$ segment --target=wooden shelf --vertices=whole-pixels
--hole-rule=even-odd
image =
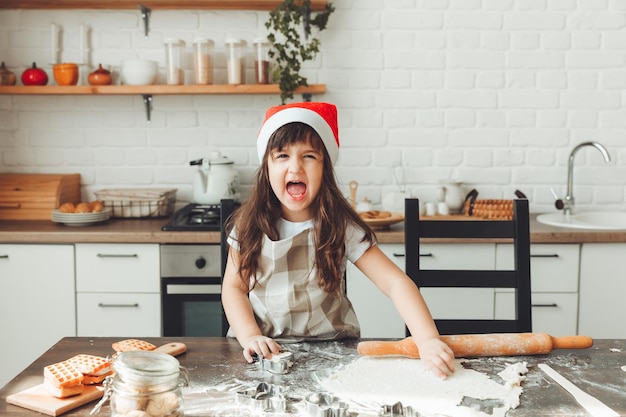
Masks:
[[[104,0],[0,0],[0,9],[137,9],[139,4],[154,10],[163,9],[194,9],[217,10],[272,10],[282,4],[282,0],[264,0],[260,1],[244,0]],[[326,0],[311,0],[311,9],[315,11],[323,10],[327,2]]]
[[[219,95],[254,94],[280,94],[280,90],[277,84],[257,85],[252,84],[248,85],[157,85],[135,86],[119,85],[97,86],[0,86],[0,94],[7,95],[208,95],[212,94]],[[322,94],[326,92],[326,84],[314,84],[307,87],[298,88],[293,94]]]

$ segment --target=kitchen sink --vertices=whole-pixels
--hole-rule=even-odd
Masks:
[[[583,212],[566,216],[563,212],[544,214],[537,215],[537,221],[544,224],[561,227],[570,228],[597,230],[626,230],[626,212],[610,211],[595,211],[591,212]]]

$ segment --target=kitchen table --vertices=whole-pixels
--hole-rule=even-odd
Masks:
[[[211,405],[233,402],[233,407],[244,407],[231,400],[234,395],[223,391],[223,387],[239,384],[253,386],[261,382],[280,385],[297,398],[297,391],[311,392],[316,389],[317,377],[330,372],[341,364],[346,364],[358,358],[356,351],[357,340],[333,342],[297,343],[285,345],[295,352],[295,363],[286,375],[275,375],[261,369],[258,364],[247,364],[244,360],[239,345],[234,339],[220,338],[144,338],[157,346],[174,341],[183,342],[188,346],[187,352],[177,357],[181,364],[189,370],[190,384],[183,391],[187,415],[212,415]],[[547,363],[579,387],[600,400],[618,412],[620,416],[626,417],[626,372],[620,368],[626,365],[626,340],[596,340],[592,348],[580,350],[556,350],[547,355],[489,358],[470,361],[471,367],[479,371],[499,372],[508,363],[527,361],[529,369],[519,407],[508,412],[507,416],[514,417],[565,416],[589,416],[577,403],[574,398],[536,367],[540,363]],[[104,338],[68,337],[60,340],[0,390],[0,417],[8,416],[27,417],[43,415],[36,412],[9,404],[5,400],[8,395],[41,383],[43,367],[81,353],[105,356],[113,353],[111,344],[121,338]],[[64,414],[68,416],[88,416],[95,403],[94,402]],[[109,409],[106,405],[98,415],[109,416]],[[216,386],[222,398],[216,400],[214,393]]]

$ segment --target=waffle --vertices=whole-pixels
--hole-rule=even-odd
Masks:
[[[83,379],[83,374],[79,371],[68,361],[65,361],[49,365],[44,368],[44,378],[53,386],[57,388],[65,388],[80,385]]]
[[[148,342],[136,339],[128,339],[122,341],[116,342],[112,344],[112,348],[117,352],[133,351],[140,350],[144,350],[148,351],[155,350],[156,346]]]
[[[84,354],[79,354],[67,360],[69,362],[79,371],[83,374],[94,376],[99,376],[108,373],[110,370],[110,363],[105,358],[97,356]]]

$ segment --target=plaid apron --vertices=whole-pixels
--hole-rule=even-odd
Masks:
[[[313,229],[310,228],[284,240],[274,241],[265,236],[262,252],[261,266],[257,286],[248,294],[259,326],[264,335],[278,339],[314,339],[325,340],[361,336],[358,320],[350,302],[346,297],[343,283],[336,293],[329,293],[320,288],[314,262],[315,250]]]

